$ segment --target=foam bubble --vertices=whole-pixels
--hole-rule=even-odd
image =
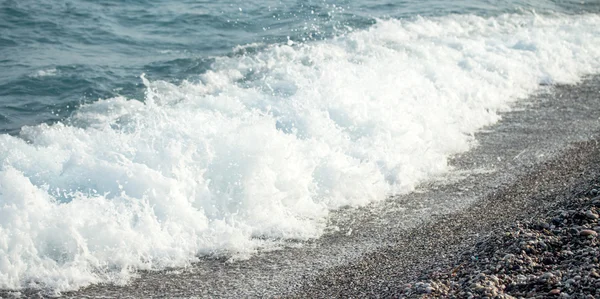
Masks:
[[[144,102],[118,97],[83,106],[65,123],[23,128],[19,137],[0,135],[0,288],[46,287],[61,291],[99,282],[125,283],[133,270],[185,266],[204,254],[248,254],[262,246],[272,246],[281,240],[317,238],[323,233],[329,211],[346,206],[360,206],[384,199],[390,194],[410,192],[418,183],[448,170],[447,157],[471,148],[475,131],[500,119],[497,112],[509,109],[509,104],[536,91],[541,83],[575,83],[587,74],[598,72],[600,65],[600,16],[594,15],[565,16],[507,15],[498,17],[453,16],[415,19],[410,21],[382,20],[371,28],[326,41],[303,44],[269,46],[255,53],[217,58],[211,70],[200,76],[199,82],[185,82],[179,85],[142,78],[148,90]]]
[[[39,70],[32,75],[30,76],[33,77],[39,78],[42,77],[49,77],[56,76],[57,74],[57,70],[54,68],[51,69]]]

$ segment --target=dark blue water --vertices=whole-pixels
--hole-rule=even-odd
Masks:
[[[66,117],[80,104],[121,95],[130,98],[142,98],[143,88],[139,76],[145,72],[148,78],[177,82],[187,79],[191,80],[211,67],[212,57],[240,54],[234,50],[235,46],[256,43],[256,47],[247,47],[244,51],[255,51],[268,44],[285,42],[289,39],[297,42],[325,39],[374,24],[377,18],[413,18],[417,16],[437,16],[451,14],[497,15],[503,13],[524,11],[576,13],[599,11],[600,2],[562,1],[441,1],[437,0],[417,1],[254,1],[126,1],[8,1],[0,2],[0,133],[17,133],[22,126],[55,121]]]

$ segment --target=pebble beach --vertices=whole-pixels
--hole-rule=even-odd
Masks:
[[[537,217],[520,221],[501,230],[497,230],[478,241],[474,247],[462,253],[451,266],[441,270],[432,271],[423,276],[418,282],[408,284],[400,297],[443,298],[441,297],[468,298],[596,298],[600,297],[600,268],[599,263],[600,253],[598,233],[600,232],[600,223],[598,214],[600,210],[600,196],[597,196],[600,183],[595,183],[592,189],[584,194],[560,203],[554,210],[541,217]]]

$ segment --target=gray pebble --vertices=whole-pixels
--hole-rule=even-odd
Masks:
[[[591,211],[587,210],[585,214],[586,216],[587,217],[591,219],[598,219],[599,217],[599,216]]]

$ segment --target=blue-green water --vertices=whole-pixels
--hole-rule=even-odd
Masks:
[[[374,25],[376,18],[413,18],[417,16],[441,16],[449,14],[471,14],[486,16],[515,12],[560,12],[573,14],[600,10],[600,1],[441,1],[437,0],[415,1],[167,1],[15,1],[9,0],[0,2],[0,133],[16,133],[23,126],[61,119],[68,116],[79,104],[120,95],[140,98],[144,89],[138,76],[145,72],[149,78],[177,82],[197,76],[210,68],[214,56],[237,54],[232,50],[235,46],[255,43],[268,44],[286,42],[288,38],[297,41],[319,40]]]
[[[552,83],[575,84],[587,75],[600,73],[600,1],[310,1],[179,2],[173,1],[75,1],[0,1],[0,289],[44,288],[58,291],[75,289],[94,283],[127,283],[137,270],[185,267],[206,255],[246,257],[260,249],[282,248],[287,244],[321,237],[327,228],[331,210],[368,205],[394,195],[412,192],[416,186],[451,170],[447,158],[469,150],[476,143],[473,133],[500,120],[500,113]]]

